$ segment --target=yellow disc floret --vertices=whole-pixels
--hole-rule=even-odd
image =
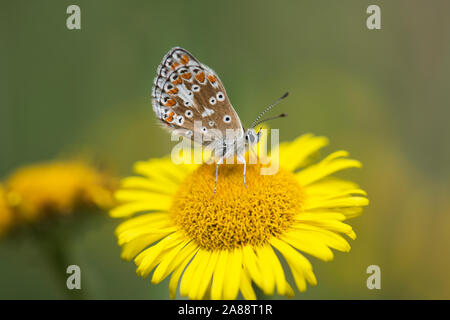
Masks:
[[[247,188],[243,183],[243,164],[229,164],[220,166],[219,172],[217,192],[214,194],[215,165],[208,165],[204,164],[192,173],[180,186],[176,194],[170,212],[176,224],[192,239],[201,247],[208,250],[225,249],[231,249],[248,245],[260,246],[264,244],[272,237],[278,236],[291,227],[294,221],[294,215],[300,211],[303,201],[303,192],[293,173],[282,169],[272,175],[261,175],[261,164],[247,165]]]

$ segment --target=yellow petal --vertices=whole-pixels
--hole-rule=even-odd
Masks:
[[[363,211],[362,207],[342,207],[324,208],[320,208],[316,207],[316,208],[309,209],[303,208],[303,212],[301,213],[307,213],[314,214],[324,212],[333,212],[341,214],[345,216],[345,219],[348,219],[353,218],[359,216],[362,212]]]
[[[271,243],[285,258],[290,268],[299,291],[302,291],[306,290],[305,278],[311,285],[315,285],[317,282],[314,275],[312,271],[312,267],[309,261],[301,254],[288,244],[276,238],[272,238]]]
[[[320,220],[316,221],[310,221],[308,224],[312,226],[315,226],[332,231],[343,233],[350,237],[353,241],[356,237],[356,236],[351,226],[342,222],[333,220]],[[296,227],[303,225],[300,223],[295,225],[297,226]]]
[[[171,204],[172,196],[159,193],[155,192],[136,190],[121,189],[114,193],[115,199],[121,202],[130,202],[134,201],[139,202],[145,202],[150,203],[154,202],[159,204],[160,203],[165,203],[169,206]]]
[[[318,209],[348,207],[362,206],[366,206],[369,204],[369,200],[367,198],[358,196],[349,196],[344,198],[328,199],[323,200],[317,199],[312,198],[307,200],[304,207],[304,210],[309,210]]]
[[[181,264],[183,263],[186,258],[187,260],[189,256],[190,257],[193,252],[198,252],[199,248],[195,243],[191,241],[184,247],[181,250],[176,256],[174,260],[170,262],[168,266],[164,276],[162,277],[165,277],[171,273],[169,272],[171,272]]]
[[[330,193],[339,192],[348,190],[353,189],[359,189],[359,187],[356,183],[338,178],[330,176],[310,184],[305,188],[306,192],[310,195],[326,195]]]
[[[265,249],[267,256],[268,261],[270,261],[272,268],[277,289],[278,294],[283,295],[287,294],[286,293],[286,280],[284,272],[280,262],[277,256],[273,250],[271,246],[266,246]]]
[[[152,283],[157,284],[159,283],[166,278],[169,273],[167,271],[170,265],[183,248],[185,248],[189,241],[190,240],[185,240],[172,249],[171,251],[162,261],[156,268],[153,274],[152,279]]]
[[[137,162],[134,167],[135,172],[146,176],[152,180],[160,182],[164,184],[169,188],[176,188],[180,182],[185,178],[186,172],[172,162],[170,158],[165,158],[163,159],[153,159],[146,161]]]
[[[188,291],[188,297],[191,299],[200,299],[203,297],[204,289],[202,293],[200,287],[202,283],[202,279],[206,278],[206,270],[212,257],[211,251],[201,250],[201,255],[199,251],[197,259],[199,260],[197,266],[190,276],[191,277],[190,284]],[[207,286],[206,284],[204,290]]]
[[[305,222],[321,220],[332,220],[343,221],[347,218],[344,214],[337,212],[329,212],[325,211],[319,212],[321,211],[317,212],[302,212],[295,216],[295,220],[301,222]]]
[[[216,267],[219,255],[219,251],[214,251],[210,254],[210,258],[204,271],[199,282],[198,290],[195,296],[196,299],[202,299],[204,296],[207,289],[211,283],[211,278],[212,280],[213,273]]]
[[[211,290],[211,298],[214,300],[218,300],[222,299],[223,293],[223,289],[225,274],[228,270],[227,271],[228,265],[228,256],[230,255],[227,250],[219,251],[219,255],[217,263],[213,276],[213,280]]]
[[[340,212],[345,215],[347,219],[356,217],[360,215],[361,215],[362,211],[363,211],[362,207],[344,207],[342,208],[333,208],[333,211],[337,211]]]
[[[151,235],[156,239],[162,235],[166,235],[178,230],[177,226],[165,226],[159,229],[157,228],[149,228],[146,224],[144,226],[127,230],[117,235],[118,239],[118,245],[122,245],[131,241],[141,236],[146,235]]]
[[[116,235],[127,230],[128,229],[130,229],[142,226],[144,224],[150,224],[155,222],[164,221],[170,221],[170,217],[168,213],[148,213],[150,214],[145,214],[132,218],[129,219],[119,224],[115,231]]]
[[[341,251],[346,252],[350,251],[350,246],[346,240],[340,235],[332,231],[320,227],[309,225],[303,224],[299,224],[294,226],[295,230],[294,232],[298,235],[298,237],[310,239],[313,241],[320,242],[334,249]]]
[[[282,238],[285,242],[291,245],[297,249],[301,251],[311,255],[325,261],[331,261],[334,257],[333,253],[325,244],[321,242],[311,241],[311,238],[307,238],[301,237],[294,231],[287,234]]]
[[[140,201],[138,202],[133,202],[120,205],[109,211],[110,216],[114,218],[118,218],[127,217],[135,214],[140,212],[144,212],[160,210],[168,211],[170,204],[160,202],[156,202]]]
[[[364,190],[360,189],[347,189],[349,190],[341,191],[331,191],[326,194],[312,196],[306,189],[306,193],[309,198],[313,198],[318,200],[323,201],[334,199],[340,199],[349,197],[357,195],[362,196],[367,196],[367,194]]]
[[[261,270],[263,290],[266,295],[272,295],[274,291],[275,285],[275,277],[273,273],[271,262],[266,253],[266,247],[262,247],[257,249],[257,255],[258,257],[257,262],[260,270]]]
[[[285,295],[290,298],[294,297],[295,294],[294,291],[288,282],[286,282],[286,286]]]
[[[244,246],[243,249],[243,263],[244,267],[248,272],[251,278],[262,290],[263,288],[263,277],[257,263],[257,259],[258,259],[252,247],[250,246]]]
[[[242,250],[236,247],[230,255],[228,261],[228,269],[225,275],[224,283],[223,288],[223,295],[224,299],[229,300],[236,299],[239,292],[240,279],[242,268]]]
[[[182,263],[176,268],[171,277],[169,283],[169,293],[172,300],[176,297],[176,293],[179,280],[179,279],[187,265],[191,260],[193,256],[197,253],[197,249],[187,256]]]
[[[132,260],[135,256],[149,245],[159,240],[167,235],[166,233],[159,233],[161,234],[145,235],[141,236],[129,242],[124,244],[122,248],[121,258],[128,261]]]
[[[280,166],[288,170],[292,171],[307,164],[307,161],[310,156],[328,144],[328,139],[325,137],[317,137],[310,134],[306,134],[299,137],[292,142],[285,143],[279,144],[279,156],[280,154],[279,162]],[[277,152],[275,150],[272,154]]]
[[[362,166],[360,162],[356,160],[350,159],[341,159],[338,157],[346,156],[349,154],[344,151],[338,151],[331,154],[320,162],[318,164],[312,165],[296,174],[297,179],[302,186],[306,186],[310,184],[328,176],[338,171],[343,170],[349,168],[359,168]]]
[[[198,266],[199,267],[203,263],[205,258],[207,255],[207,251],[205,250],[200,249],[189,264],[186,269],[181,280],[180,287],[180,294],[183,296],[188,296],[189,294],[190,289],[193,283],[196,278],[194,278],[195,272]]]
[[[157,181],[152,180],[142,177],[133,176],[122,179],[121,183],[121,187],[125,189],[143,189],[157,193],[172,194],[177,190],[173,188],[167,188],[167,186]]]
[[[156,244],[140,253],[135,259],[135,262],[138,266],[136,272],[143,277],[147,277],[150,272],[156,265],[158,261],[157,259],[162,252],[166,249],[175,246],[181,242],[183,238],[181,234],[175,232],[166,237]]]
[[[241,271],[240,290],[244,299],[249,300],[256,300],[256,295],[252,287],[251,280],[249,274],[243,270]]]
[[[299,291],[302,292],[306,291],[307,286],[306,285],[306,280],[304,274],[300,270],[296,269],[290,265],[289,264],[293,277],[294,277],[294,281]]]

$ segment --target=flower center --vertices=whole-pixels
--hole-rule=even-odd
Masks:
[[[265,243],[272,237],[276,237],[287,230],[293,223],[295,214],[301,209],[304,194],[293,173],[280,169],[275,175],[264,175],[260,174],[262,165],[258,164],[247,165],[246,188],[243,182],[243,164],[228,164],[220,166],[217,185],[217,191],[214,195],[215,165],[208,165],[204,164],[194,171],[180,186],[175,196],[170,212],[176,224],[192,239],[201,247],[208,250],[225,249],[231,249],[247,245],[259,246]]]

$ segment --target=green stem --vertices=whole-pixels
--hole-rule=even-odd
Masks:
[[[49,230],[52,228],[47,228],[38,230],[34,228],[34,233],[37,239],[48,259],[50,263],[57,281],[59,284],[61,289],[66,295],[67,299],[84,299],[85,295],[83,291],[83,285],[81,289],[74,289],[70,290],[67,286],[67,278],[71,275],[66,273],[67,267],[72,264],[69,260],[67,253],[68,251],[65,241],[57,234],[57,230]]]

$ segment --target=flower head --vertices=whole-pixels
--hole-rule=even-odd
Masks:
[[[114,179],[108,175],[101,172],[84,162],[75,161],[57,161],[26,166],[18,169],[5,181],[5,188],[4,192],[9,206],[14,213],[15,219],[26,221],[34,221],[51,214],[64,215],[72,213],[76,208],[93,206],[107,209],[113,205],[112,192],[114,188]]]
[[[146,277],[153,271],[152,282],[156,284],[171,275],[169,289],[171,297],[175,297],[180,281],[180,295],[195,299],[235,299],[240,292],[245,299],[256,299],[252,283],[261,288],[265,294],[270,295],[276,290],[278,294],[292,296],[294,292],[279,259],[279,254],[285,259],[299,291],[305,291],[307,283],[314,286],[317,282],[311,264],[302,252],[329,262],[333,257],[332,249],[347,252],[351,249],[343,234],[354,240],[356,235],[350,226],[342,221],[360,214],[363,206],[369,204],[365,192],[352,182],[330,177],[333,173],[344,169],[361,166],[359,161],[347,158],[348,153],[344,151],[335,152],[316,164],[309,165],[312,155],[328,143],[327,138],[304,135],[292,142],[279,145],[279,171],[272,175],[260,175],[261,163],[247,166],[247,188],[242,183],[242,164],[229,164],[221,167],[217,191],[214,195],[215,166],[206,164],[198,165],[175,165],[169,158],[157,159],[136,163],[135,172],[141,175],[125,178],[115,197],[122,203],[109,213],[114,217],[130,217],[116,229],[119,243],[123,248],[122,257],[128,261],[134,258],[139,276]]]

